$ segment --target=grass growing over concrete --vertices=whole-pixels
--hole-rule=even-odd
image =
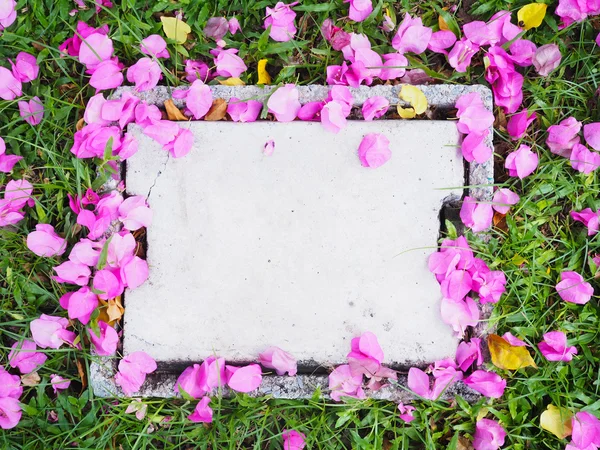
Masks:
[[[563,270],[579,271],[598,290],[591,256],[600,251],[599,236],[588,238],[585,230],[568,217],[569,211],[600,207],[598,174],[583,175],[572,170],[567,160],[552,155],[544,144],[547,127],[571,115],[584,122],[599,121],[597,89],[600,79],[599,50],[594,42],[599,23],[589,19],[559,32],[551,5],[543,25],[527,34],[536,44],[557,43],[564,58],[559,68],[545,79],[537,76],[532,68],[526,69],[524,105],[537,112],[538,118],[523,141],[540,155],[539,170],[523,181],[504,176],[503,157],[519,144],[507,140],[504,115],[497,114],[495,141],[498,166],[497,179],[520,193],[522,201],[507,217],[506,226],[495,228],[488,244],[469,236],[471,244],[494,269],[506,272],[508,289],[489,320],[501,334],[510,330],[530,344],[539,368],[500,373],[509,380],[504,397],[470,405],[458,398],[453,402],[417,402],[416,420],[409,425],[400,421],[395,404],[370,400],[336,404],[314,397],[311,401],[259,400],[240,395],[232,400],[213,400],[214,424],[205,427],[186,420],[195,405],[184,401],[148,400],[146,417],[141,421],[125,411],[130,402],[96,399],[82,382],[92,359],[88,350],[74,351],[67,348],[47,351],[48,361],[40,370],[40,384],[25,388],[23,418],[17,428],[0,432],[0,449],[156,449],[160,448],[239,449],[280,449],[282,429],[295,429],[306,434],[309,449],[406,449],[467,448],[477,418],[486,415],[501,421],[508,433],[505,448],[563,449],[566,442],[539,428],[540,415],[549,404],[598,414],[600,409],[599,310],[596,295],[585,307],[561,302],[553,288]],[[138,42],[151,33],[161,34],[160,14],[182,10],[195,38],[183,51],[192,59],[207,59],[212,44],[203,37],[202,28],[210,16],[238,16],[243,30],[229,41],[249,67],[244,81],[255,84],[257,60],[267,58],[274,83],[325,83],[325,67],[342,59],[320,36],[319,28],[324,19],[341,17],[348,9],[341,1],[323,2],[308,0],[297,6],[299,33],[294,41],[279,44],[267,39],[261,26],[267,1],[159,1],[119,0],[96,16],[95,9],[69,14],[77,6],[70,0],[19,1],[17,22],[0,36],[0,62],[24,50],[36,55],[41,68],[40,77],[24,90],[28,96],[38,95],[46,106],[46,116],[40,125],[32,128],[19,117],[17,101],[0,101],[0,133],[14,153],[24,156],[11,175],[0,174],[0,186],[12,179],[27,178],[35,187],[36,204],[15,229],[0,228],[0,364],[6,365],[10,343],[29,333],[29,322],[42,313],[64,315],[57,302],[65,287],[50,280],[55,260],[37,257],[26,248],[25,237],[37,223],[49,223],[71,241],[78,229],[66,196],[101,186],[91,163],[76,159],[69,151],[77,122],[82,116],[86,99],[94,94],[81,65],[58,52],[57,47],[72,34],[78,19],[94,25],[109,24],[118,56],[128,65],[139,59]],[[450,5],[440,0],[421,1],[405,0],[391,4],[375,2],[376,13],[363,23],[346,27],[368,35],[377,53],[390,53],[389,39],[380,29],[382,10],[389,7],[400,20],[405,11],[421,16],[426,25],[436,25],[440,9]],[[457,74],[438,56],[428,55],[411,59],[411,66],[424,68],[435,78],[448,82],[485,84],[481,59],[477,60],[466,75]],[[564,330],[580,353],[571,363],[549,363],[534,347],[546,331]],[[500,9],[516,10],[527,2],[494,0],[458,3],[458,9],[448,14],[458,22],[487,18]],[[167,84],[175,85],[183,74],[182,57],[172,50],[172,59],[165,62]],[[55,373],[74,380],[69,390],[55,397],[49,385],[49,376]]]

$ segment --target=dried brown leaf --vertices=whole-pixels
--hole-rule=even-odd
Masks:
[[[84,367],[80,359],[75,360],[78,371],[79,376],[81,380],[82,386],[82,393],[86,388],[88,383],[87,382],[87,378]]]
[[[216,98],[213,102],[211,107],[207,113],[204,119],[207,121],[217,121],[221,120],[225,117],[227,109],[227,104],[225,100],[220,98]]]
[[[41,378],[37,372],[31,372],[31,373],[24,375],[21,376],[21,383],[25,386],[36,386],[40,383],[41,379]]]
[[[78,120],[76,124],[76,130],[79,131],[84,127],[85,123],[84,119],[82,118]]]
[[[187,121],[189,120],[175,105],[172,99],[169,99],[164,102],[165,109],[167,114],[168,120],[175,121]]]

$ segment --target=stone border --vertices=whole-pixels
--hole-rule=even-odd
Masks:
[[[263,397],[268,396],[285,399],[310,399],[318,388],[323,398],[330,399],[328,393],[328,375],[315,374],[292,377],[271,375],[264,376],[260,388],[248,394],[253,397]],[[430,108],[451,109],[455,107],[456,100],[462,95],[474,92],[479,93],[486,108],[491,111],[493,107],[492,94],[490,89],[482,85],[418,85],[425,95]],[[118,361],[118,357],[97,357],[90,365],[89,383],[97,397],[127,397],[114,381]],[[465,192],[478,201],[488,202],[492,200],[494,178],[493,157],[485,163],[479,164],[474,162],[466,165],[468,173],[465,178],[469,185]],[[179,374],[158,369],[155,373],[149,375],[141,389],[135,397],[181,398],[180,394],[174,392],[174,386]],[[222,98],[227,101],[234,97],[244,100],[255,99],[261,101],[276,87],[270,86],[218,86],[210,86],[214,98]],[[172,92],[186,87],[171,88],[164,86],[158,86],[150,91],[138,93],[131,87],[119,87],[110,98],[118,100],[125,92],[129,92],[150,104],[162,107],[167,99],[172,99],[177,107],[182,108],[185,103],[181,100],[172,98]],[[379,400],[408,402],[417,398],[408,389],[406,375],[399,375],[398,382],[376,391],[365,390],[368,397]],[[404,104],[397,98],[402,85],[388,86],[381,86],[351,88],[355,106],[361,106],[367,98],[374,96],[382,96],[388,99],[391,105]],[[320,101],[326,98],[330,87],[318,85],[298,86],[301,104],[313,101]],[[456,395],[460,395],[468,401],[474,403],[481,395],[461,382],[453,384],[440,398],[450,400]],[[493,148],[493,125],[486,139],[486,145]],[[477,335],[481,336],[486,333],[484,324],[480,324],[475,330]],[[224,387],[223,396],[231,396],[232,392]],[[488,317],[490,312],[487,308],[482,310],[484,317]]]

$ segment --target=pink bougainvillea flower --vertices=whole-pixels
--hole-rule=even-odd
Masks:
[[[91,271],[87,265],[76,263],[72,261],[66,261],[54,268],[57,274],[55,278],[57,282],[75,284],[82,286],[87,285]]]
[[[512,346],[520,347],[521,346],[527,346],[527,344],[522,340],[516,337],[511,333],[510,332],[506,332],[506,333],[502,335],[502,338]]]
[[[233,35],[237,33],[237,32],[241,30],[241,26],[237,18],[233,17],[228,20],[228,24],[229,32]]]
[[[283,42],[291,40],[294,36],[297,30],[295,24],[296,13],[291,8],[298,3],[296,2],[287,5],[282,2],[278,2],[274,8],[266,7],[266,17],[264,23],[264,28],[267,29],[271,26],[269,36],[276,41]]]
[[[140,228],[150,226],[152,219],[152,212],[146,202],[146,198],[143,196],[133,196],[124,200],[118,207],[119,219],[125,228],[131,231],[134,231]]]
[[[572,149],[570,157],[571,164],[574,169],[584,174],[588,174],[596,170],[600,165],[600,154],[590,150],[585,146],[577,142]]]
[[[227,112],[234,122],[252,122],[256,121],[262,109],[262,103],[258,101],[254,100],[243,101],[233,96],[228,103],[227,108]]]
[[[489,49],[486,57],[488,64],[485,76],[486,80],[492,84],[492,89],[496,104],[504,109],[505,113],[515,113],[521,104],[523,99],[523,93],[522,89],[524,78],[520,73],[515,70],[511,57],[500,47],[494,46]]]
[[[136,137],[129,133],[125,133],[124,138],[122,144],[120,148],[116,154],[123,161],[134,155],[138,151],[139,147],[139,143]]]
[[[584,224],[588,229],[588,236],[595,235],[600,229],[600,218],[598,212],[594,212],[589,207],[579,212],[572,211],[570,214],[574,221],[578,221]]]
[[[384,97],[380,96],[373,96],[375,97],[370,97],[363,103],[362,110],[364,120],[369,121],[373,120],[375,118],[379,118],[385,115],[388,110],[390,104],[388,100]]]
[[[519,195],[513,192],[510,189],[502,188],[495,192],[492,202],[493,202],[493,209],[502,214],[507,214],[511,206],[517,204],[520,199]]]
[[[589,412],[580,411],[574,415],[571,422],[572,424],[572,445],[567,445],[567,450],[594,450],[600,446],[600,420]]]
[[[572,271],[566,271],[561,273],[561,281],[556,285],[556,289],[562,299],[567,302],[578,304],[586,304],[591,298],[594,292],[593,288],[590,283],[585,282],[582,276],[576,272]]]
[[[499,41],[499,37],[494,32],[493,28],[488,24],[482,21],[473,21],[463,25],[463,31],[466,38],[473,43],[479,46],[494,45]]]
[[[270,113],[274,114],[278,122],[288,122],[292,121],[296,118],[301,106],[299,99],[299,93],[297,87],[293,84],[287,84],[274,91],[267,102],[267,106]]]
[[[44,115],[44,107],[40,99],[36,96],[27,102],[25,101],[19,101],[18,104],[20,115],[26,122],[33,126],[38,125],[41,121]]]
[[[474,450],[496,450],[503,446],[505,441],[506,433],[505,431],[499,423],[493,420],[487,419],[479,419],[476,424],[476,430],[473,439],[473,446]]]
[[[490,128],[494,121],[494,117],[493,113],[485,108],[479,94],[475,92],[463,95],[458,99],[456,103],[458,121],[456,126],[460,132],[465,134],[476,133],[482,134]]]
[[[199,398],[217,388],[224,386],[226,381],[226,367],[224,358],[219,358],[209,357],[201,365],[195,364],[185,369],[178,379],[175,386],[175,392],[178,393],[182,390],[194,398]]]
[[[320,120],[320,115],[322,108],[323,110],[324,102],[322,101],[313,101],[315,102],[310,102],[303,104],[298,112],[298,119],[305,121],[313,121]]]
[[[180,130],[180,128],[175,122],[166,120],[152,120],[150,124],[147,124],[144,128],[144,133],[162,145],[165,146],[174,141]]]
[[[34,319],[30,324],[30,328],[32,336],[36,344],[41,348],[49,348],[58,349],[65,343],[73,343],[76,336],[73,332],[66,330],[69,325],[69,321],[65,318],[42,314],[39,319]]]
[[[217,41],[221,40],[225,36],[229,30],[229,23],[225,17],[212,17],[207,20],[206,26],[203,31],[206,37],[211,38]]]
[[[479,301],[481,304],[490,303],[497,303],[504,292],[505,292],[506,278],[502,271],[490,271],[486,265],[486,270],[480,270],[473,274],[473,290],[479,293]]]
[[[478,307],[472,298],[467,297],[463,300],[457,301],[449,299],[443,298],[441,302],[441,306],[440,310],[442,319],[446,324],[451,326],[457,335],[462,336],[466,328],[470,326],[476,326],[479,320],[480,314]]]
[[[326,41],[328,41],[336,51],[340,51],[344,47],[350,44],[350,35],[339,27],[335,26],[333,20],[326,18],[321,27],[321,32]]]
[[[205,116],[212,106],[213,99],[210,87],[199,80],[195,80],[187,91],[183,94],[186,101],[186,107],[196,120],[198,120]],[[180,90],[175,92],[181,92]]]
[[[539,75],[543,76],[547,76],[560,65],[561,59],[561,54],[559,48],[556,44],[548,44],[538,47],[533,58],[532,62]]]
[[[401,401],[398,405],[398,407],[400,414],[399,416],[404,422],[409,423],[416,419],[413,414],[413,413],[416,409],[414,406],[410,405],[404,405]]]
[[[18,209],[23,207],[27,204],[31,207],[35,205],[35,203],[31,195],[34,187],[28,181],[23,179],[24,180],[12,180],[8,182],[5,188],[4,199],[10,203],[10,206]]]
[[[381,166],[387,162],[391,158],[392,154],[389,145],[389,140],[383,134],[377,133],[368,133],[362,140],[358,149],[358,154],[361,164],[365,167],[376,168]]]
[[[0,136],[0,172],[8,173],[11,172],[15,164],[23,158],[22,156],[14,155],[6,155],[6,146],[4,141]]]
[[[446,30],[440,30],[432,34],[428,44],[428,49],[435,52],[440,53],[447,55],[448,54],[447,49],[455,45],[457,40],[456,36],[452,31]]]
[[[511,116],[508,121],[507,126],[507,130],[512,139],[515,140],[522,138],[525,134],[528,126],[536,119],[536,113],[534,112],[529,115],[527,109],[523,109],[522,111]]]
[[[16,9],[16,2],[13,0],[2,0],[0,3],[0,32],[4,29],[10,26],[15,21],[17,16]]]
[[[257,364],[251,364],[244,367],[236,367],[227,365],[225,368],[228,386],[235,391],[245,393],[251,392],[259,387],[262,382],[262,368]]]
[[[174,158],[178,158],[186,156],[191,150],[193,146],[194,140],[194,136],[192,132],[188,129],[177,126],[177,133],[173,139],[169,142],[163,146],[164,150],[169,151]]]
[[[595,123],[590,123],[583,126],[583,132],[586,143],[596,150],[600,151],[600,122],[593,122]]]
[[[532,65],[534,56],[535,56],[537,49],[536,45],[532,42],[528,40],[524,39],[518,39],[509,46],[509,50],[512,61],[516,64],[520,66],[525,67]]]
[[[272,156],[273,152],[274,154],[275,146],[275,142],[273,139],[269,139],[265,144],[263,150],[263,154],[266,156]]]
[[[201,383],[199,378],[201,367],[199,364],[195,364],[186,368],[179,377],[175,385],[175,393],[179,393],[180,389],[194,398],[199,398],[207,392]]]
[[[423,26],[421,18],[417,17],[413,18],[407,13],[406,13],[403,20],[398,29],[396,34],[392,40],[392,47],[401,53],[411,52],[417,54],[424,52],[428,45],[432,35],[432,31],[430,27]]]
[[[569,26],[574,22],[579,22],[587,18],[589,12],[588,5],[590,2],[586,1],[566,0],[559,0],[555,13],[561,18],[562,22],[558,29]]]
[[[75,133],[74,138],[74,143],[71,152],[79,158],[90,158],[97,157],[102,158],[110,139],[112,143],[112,149],[115,150],[119,148],[121,144],[121,131],[117,126],[104,127],[96,123],[92,123],[83,127],[83,128]]]
[[[37,78],[39,71],[39,67],[36,60],[35,56],[25,52],[20,52],[15,59],[14,63],[10,60],[12,68],[12,72],[15,78],[22,82],[28,82],[32,81]]]
[[[82,40],[95,33],[107,35],[109,31],[108,25],[104,25],[96,29],[90,26],[83,21],[79,21],[76,27],[76,31],[72,37],[68,39],[62,44],[59,47],[59,51],[64,52],[73,57],[77,57],[81,48]]]
[[[196,423],[212,423],[213,417],[213,411],[209,404],[211,400],[209,396],[205,396],[198,403],[195,408],[193,413],[188,416],[189,420]]]
[[[448,61],[451,67],[452,67],[458,72],[462,73],[466,72],[471,62],[473,56],[479,51],[479,46],[464,37],[455,43],[452,49],[448,54]]]
[[[550,361],[561,361],[568,362],[572,360],[572,359],[578,352],[575,346],[567,347],[567,338],[564,332],[558,331],[544,333],[543,342],[538,343],[538,348],[545,358]]]
[[[341,397],[349,397],[361,399],[367,398],[362,388],[363,377],[362,374],[354,375],[353,376],[349,365],[340,365],[331,372],[329,376],[329,388],[331,392],[330,395],[334,401],[341,401]]]
[[[382,55],[384,61],[383,66],[379,75],[379,78],[383,80],[390,80],[402,77],[406,74],[406,68],[409,64],[407,58],[403,55],[399,53],[390,53]]]
[[[119,362],[118,367],[118,371],[115,377],[115,381],[123,390],[126,395],[130,396],[134,393],[139,391],[145,380],[147,374],[154,372],[157,367],[155,360],[143,351],[137,351],[128,355]]]
[[[345,58],[352,63],[352,70],[354,78],[361,78],[355,81],[359,83],[363,78],[368,85],[372,82],[372,77],[376,77],[380,75],[381,69],[383,63],[381,55],[371,49],[371,44],[368,37],[363,34],[351,33],[350,38],[350,44],[341,49]]]
[[[210,71],[209,66],[205,63],[201,61],[185,60],[185,71],[187,75],[186,77],[187,81],[191,83],[198,79],[204,82],[208,82],[210,77]]]
[[[458,301],[463,300],[466,296],[473,288],[472,277],[468,271],[462,270],[454,270],[446,276],[446,278],[441,283],[441,290],[444,297],[451,300]]]
[[[80,62],[83,64],[89,69],[93,70],[103,61],[109,60],[113,54],[113,44],[111,39],[106,34],[98,32],[94,32],[84,39],[80,46],[78,57]]]
[[[514,151],[507,156],[505,162],[505,168],[508,169],[509,175],[518,177],[522,179],[534,172],[537,167],[539,159],[537,154],[531,151],[529,146],[522,145],[515,151]]]
[[[116,352],[119,339],[117,332],[113,327],[102,321],[98,321],[99,335],[97,335],[95,330],[88,328],[88,334],[92,344],[92,348],[95,354],[101,356],[113,356]]]
[[[22,96],[22,85],[20,80],[16,78],[11,71],[3,67],[0,67],[0,98],[9,101],[13,100],[18,97]]]
[[[491,225],[493,217],[493,212],[492,205],[487,203],[480,203],[468,196],[464,198],[460,213],[460,217],[464,225],[470,228],[475,232],[479,232],[488,229]]]
[[[100,299],[105,300],[112,299],[122,294],[124,290],[124,287],[121,281],[118,277],[118,272],[114,272],[108,269],[103,269],[95,272],[93,280],[93,289]]]
[[[27,237],[27,245],[30,250],[38,256],[49,257],[63,254],[66,249],[66,241],[54,232],[54,227],[48,224],[38,224],[36,227],[36,231],[30,233]]]
[[[452,381],[456,381],[462,377],[461,373],[457,372],[453,369],[450,370],[450,377],[445,376],[445,374],[439,374],[434,383],[434,386],[430,388],[430,378],[425,372],[418,368],[413,367],[409,370],[407,383],[409,388],[418,395],[426,399],[432,400],[436,400],[451,383]]]
[[[89,287],[85,286],[72,293],[68,300],[68,315],[70,319],[78,319],[81,323],[85,325],[89,322],[91,315],[98,305],[98,297],[91,291]]]
[[[125,286],[129,287],[131,289],[135,289],[145,282],[147,280],[149,272],[148,266],[146,261],[136,256],[130,256],[121,261],[120,277]]]
[[[349,18],[354,21],[359,22],[363,21],[370,15],[373,10],[372,0],[344,0],[344,3],[350,3],[349,10]]]
[[[37,349],[36,345],[33,341],[25,340],[20,343],[16,342],[12,345],[11,350],[8,356],[9,364],[12,368],[18,368],[22,374],[27,374],[35,370],[39,367],[44,364],[47,359],[47,355],[36,351]]]
[[[166,47],[167,47],[166,41],[159,35],[154,34],[147,37],[141,41],[140,49],[142,53],[151,56],[158,58],[169,58],[169,53]]]
[[[393,31],[395,27],[395,24],[391,17],[384,13],[382,25],[380,27],[384,32],[388,33]]]
[[[107,102],[102,92],[91,97],[87,102],[84,114],[84,119],[87,124],[96,123],[103,126],[108,125],[111,121],[102,117],[102,108]]]
[[[496,43],[502,45],[515,39],[522,31],[517,25],[511,23],[511,12],[503,10],[496,13],[491,17],[487,24],[492,33],[493,39]]]
[[[580,141],[578,134],[581,129],[582,124],[572,117],[570,117],[560,122],[558,125],[553,125],[548,128],[548,137],[546,142],[552,153],[562,156],[566,158],[570,158],[571,151],[575,144],[579,143]]]
[[[321,118],[321,122],[324,128],[330,132],[337,133],[347,125],[346,116],[344,113],[344,105],[337,101],[328,101],[323,107],[320,112]]]
[[[158,83],[158,82],[162,77],[162,72],[158,63],[150,57],[145,57],[140,59],[132,66],[127,69],[127,80],[135,84],[136,91],[141,92],[153,89]]]
[[[22,413],[20,404],[18,399],[11,397],[0,397],[0,428],[5,429],[11,429],[16,427],[21,418]]]
[[[68,389],[71,383],[71,381],[64,378],[56,374],[52,374],[50,377],[50,382],[55,395],[58,394],[58,391]]]
[[[11,397],[17,399],[20,397],[23,391],[23,387],[21,386],[20,377],[17,375],[12,375],[4,369],[4,367],[0,366],[0,398]]]
[[[483,370],[476,370],[468,377],[464,379],[464,383],[468,386],[487,397],[494,398],[499,398],[503,395],[506,385],[506,380],[502,379],[498,374],[491,372],[487,372]]]
[[[461,342],[457,349],[455,359],[459,369],[465,371],[475,363],[479,367],[483,362],[483,358],[480,346],[481,339],[477,338],[471,338],[470,342]]]
[[[289,376],[294,376],[297,372],[297,363],[294,357],[280,348],[274,346],[269,348],[259,354],[259,361],[265,368],[274,369],[279,376],[283,375],[287,372]]]
[[[104,90],[112,89],[120,86],[123,82],[124,77],[121,71],[123,67],[118,61],[111,59],[104,61],[97,65],[91,77],[89,82],[92,87],[96,88],[97,92]]]
[[[302,433],[295,430],[283,430],[282,436],[283,440],[283,450],[303,450],[305,447],[305,442],[306,436]]]
[[[247,70],[247,67],[239,56],[236,55],[238,49],[230,49],[219,52],[214,61],[217,75],[225,77],[238,77]]]
[[[92,211],[87,210],[83,209],[85,210],[81,210],[77,217],[77,223],[88,228],[89,232],[87,237],[92,240],[99,239],[107,231],[109,227],[111,222],[111,217],[104,215],[100,215],[96,216]],[[74,269],[74,267],[68,267],[68,269]]]
[[[376,336],[370,332],[365,332],[359,337],[353,338],[351,342],[351,351],[347,356],[350,369],[353,375],[360,375],[364,374],[370,377],[376,374],[379,370],[384,358],[384,354],[379,344]]]
[[[490,131],[486,129],[483,133],[473,132],[464,137],[461,146],[461,151],[464,159],[470,162],[475,161],[480,164],[489,160],[493,152],[486,142],[486,138]]]

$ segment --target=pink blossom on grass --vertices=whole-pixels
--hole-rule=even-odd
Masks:
[[[272,113],[279,122],[288,122],[292,121],[296,118],[301,106],[299,99],[299,93],[297,87],[293,84],[287,84],[279,88],[270,96],[267,105],[269,112]]]
[[[247,393],[252,391],[258,388],[262,382],[262,368],[257,364],[251,364],[244,367],[240,367],[226,366],[227,385],[233,390],[238,392]]]
[[[391,158],[392,154],[389,148],[389,140],[383,134],[377,133],[368,133],[362,140],[359,146],[358,151],[359,160],[364,167],[376,168],[381,166],[387,162]]]
[[[568,449],[570,446],[572,450],[594,450],[600,446],[600,420],[592,414],[584,411],[580,411],[574,415],[571,422],[572,424],[572,439],[571,446],[567,445]]]
[[[188,416],[188,420],[197,423],[212,423],[213,417],[213,411],[209,404],[211,400],[209,396],[204,396],[198,403],[195,408],[193,413]]]
[[[22,413],[20,404],[18,399],[11,397],[0,397],[0,428],[5,429],[11,429],[16,427],[21,418]],[[2,22],[0,19],[0,25]]]
[[[6,155],[6,145],[4,139],[0,136],[0,172],[8,173],[11,172],[15,164],[23,158],[22,156],[14,155]]]
[[[583,132],[586,143],[594,149],[600,151],[600,122],[593,122],[595,123],[590,123],[583,126]]]
[[[44,364],[47,359],[47,355],[36,351],[37,349],[36,345],[33,341],[27,340],[20,342],[16,342],[12,345],[11,350],[8,356],[9,365],[13,368],[18,368],[22,374],[27,374],[37,369]]]
[[[38,319],[34,319],[30,324],[30,328],[32,336],[36,344],[41,348],[49,348],[58,349],[65,343],[72,343],[76,337],[75,333],[66,329],[69,325],[69,321],[65,318],[42,314]]]
[[[329,376],[329,386],[331,398],[335,401],[341,401],[341,397],[349,397],[361,399],[364,399],[366,396],[362,388],[363,377],[361,374],[357,375],[353,375],[349,365],[340,365],[331,372]]]
[[[423,26],[421,18],[417,17],[413,18],[407,13],[406,13],[403,20],[398,29],[396,34],[392,40],[392,46],[400,53],[411,52],[417,54],[424,52],[428,45],[432,35],[432,31],[430,27]]]
[[[440,309],[443,322],[452,327],[457,336],[462,336],[468,326],[476,326],[479,321],[480,313],[476,304],[472,298],[467,297],[463,300],[454,300],[443,298],[441,302],[441,307]]]
[[[501,296],[506,290],[505,286],[506,284],[506,278],[503,271],[492,271],[488,269],[484,271],[479,271],[473,274],[473,290],[479,293],[479,301],[481,304],[490,303],[496,303],[500,300]]]
[[[321,31],[324,37],[331,45],[334,50],[339,51],[346,46],[350,44],[350,34],[338,27],[333,25],[333,21],[328,18],[323,23],[321,27]]]
[[[464,383],[468,386],[487,397],[494,398],[499,398],[503,395],[506,385],[506,380],[502,379],[498,374],[481,370],[476,370],[468,377],[464,379]]]
[[[505,430],[501,427],[497,421],[486,419],[477,420],[475,433],[473,437],[473,446],[474,450],[496,450],[504,445],[506,434]]]
[[[54,267],[54,269],[57,275],[55,278],[57,282],[75,284],[81,286],[87,285],[91,273],[90,269],[87,265],[78,263],[71,261],[66,261],[58,266]]]
[[[350,3],[349,8],[349,18],[354,21],[359,22],[363,21],[370,15],[373,10],[372,0],[344,0],[344,3]]]
[[[532,152],[529,146],[522,145],[515,151],[514,151],[507,156],[505,162],[505,168],[508,169],[509,175],[518,177],[522,179],[534,172],[537,167],[539,159],[536,153]]]
[[[390,80],[402,77],[406,74],[406,68],[409,64],[407,58],[403,54],[397,53],[391,53],[382,55],[383,61],[384,59],[383,66],[379,75],[379,78],[383,80]]]
[[[575,144],[579,143],[580,141],[578,134],[581,129],[582,124],[572,117],[569,117],[558,124],[550,126],[548,129],[548,137],[546,142],[552,153],[568,158],[570,158],[571,151]]]
[[[13,0],[2,0],[0,3],[0,32],[4,29],[9,27],[15,21],[17,16],[16,9],[16,2]]]
[[[561,273],[561,281],[556,285],[556,289],[560,297],[566,302],[578,304],[586,304],[591,298],[594,292],[593,287],[589,283],[585,281],[581,275],[573,271],[566,271]]]
[[[176,382],[174,391],[177,393],[181,390],[187,394],[194,398],[199,398],[207,392],[199,380],[199,373],[202,367],[198,364],[194,364],[186,368],[178,378],[177,382]]]
[[[127,80],[135,84],[136,91],[141,92],[150,90],[155,87],[162,76],[162,72],[158,63],[154,60],[148,57],[145,57],[140,59],[132,66],[127,69]]]
[[[399,416],[404,422],[409,423],[416,419],[413,414],[413,413],[416,409],[414,406],[410,405],[404,405],[401,401],[398,405],[399,412],[400,412]]]
[[[22,85],[20,80],[16,78],[11,71],[3,67],[0,67],[0,98],[4,100],[11,101],[18,97],[22,96]]]
[[[455,45],[457,40],[456,36],[452,31],[446,30],[439,30],[432,34],[428,44],[428,49],[435,52],[440,53],[447,55],[448,53],[447,49]]]
[[[274,41],[285,42],[292,40],[297,31],[295,24],[296,13],[291,8],[298,3],[285,4],[282,2],[278,2],[274,8],[266,7],[266,17],[264,23],[264,28],[267,29],[270,27],[270,31],[269,35]]]
[[[140,48],[142,53],[151,56],[158,58],[169,58],[169,53],[167,49],[167,45],[165,40],[159,35],[154,34],[147,37],[141,41]]]
[[[518,39],[509,46],[509,50],[512,61],[516,64],[520,66],[526,67],[532,65],[534,56],[535,56],[537,49],[536,45],[532,42],[526,39]]]
[[[536,119],[536,113],[534,112],[529,115],[527,109],[524,109],[520,112],[512,115],[509,119],[507,125],[507,130],[512,139],[515,140],[522,138],[525,134],[528,126]]]
[[[538,343],[538,348],[545,358],[550,361],[559,361],[568,362],[572,360],[573,356],[578,353],[577,348],[573,346],[567,347],[567,338],[564,332],[558,331],[544,333],[543,342]]]
[[[282,436],[283,440],[283,450],[303,450],[305,447],[305,442],[306,436],[302,433],[295,430],[283,430]]]
[[[479,50],[479,46],[475,44],[466,38],[462,38],[456,42],[451,50],[448,54],[448,61],[451,67],[452,67],[458,72],[463,73],[467,71],[467,69],[471,63],[472,58]]]
[[[118,127],[112,126],[108,127],[104,127],[96,123],[84,126],[81,130],[77,131],[74,136],[74,142],[70,152],[79,158],[91,158],[95,157],[102,158],[110,141],[112,143],[111,147],[114,151],[119,148],[121,144],[121,131]]]
[[[17,399],[22,395],[23,389],[19,375],[12,375],[4,369],[4,367],[0,366],[0,398],[10,397],[16,399]]]
[[[475,363],[479,367],[483,362],[483,358],[480,345],[481,339],[477,338],[473,338],[468,342],[462,341],[457,348],[455,359],[459,369],[465,371]]]
[[[384,97],[380,96],[373,96],[375,97],[370,97],[363,103],[362,110],[364,120],[369,121],[373,120],[375,118],[379,118],[385,115],[388,110],[390,104],[388,100]]]
[[[462,377],[462,373],[455,371],[453,368],[449,377],[440,374],[435,380],[432,387],[430,387],[430,378],[425,372],[418,368],[413,367],[409,369],[407,382],[409,389],[421,397],[431,400],[436,400],[453,381],[456,381]]]
[[[467,195],[463,201],[460,213],[460,217],[464,225],[470,228],[475,232],[479,232],[490,228],[493,217],[493,212],[492,205],[487,203],[479,203]]]
[[[473,287],[472,276],[467,270],[453,270],[441,281],[440,285],[443,296],[448,299],[456,301],[463,300]]]
[[[42,257],[50,257],[63,254],[66,249],[66,241],[54,232],[54,227],[48,224],[38,224],[36,227],[36,231],[30,233],[27,237],[27,247],[35,254]]]
[[[570,159],[573,169],[585,174],[588,174],[596,170],[600,165],[600,154],[590,150],[584,145],[577,143],[572,149]]]
[[[44,114],[44,107],[42,101],[36,96],[27,102],[25,101],[19,101],[18,104],[20,115],[26,122],[33,126],[38,125],[43,118]]]
[[[592,236],[596,234],[600,229],[600,218],[598,212],[594,212],[589,207],[579,212],[571,211],[570,216],[576,221],[583,223],[588,229],[588,236]]]
[[[37,78],[39,71],[39,67],[37,63],[35,56],[25,52],[20,52],[15,59],[14,63],[10,60],[12,68],[12,72],[15,78],[22,82],[30,82]]]
[[[86,325],[89,321],[92,313],[99,306],[98,297],[91,291],[89,287],[85,286],[70,295],[68,302],[68,315],[70,319],[78,319],[82,324]]]
[[[61,390],[65,390],[69,388],[71,381],[64,378],[59,375],[53,373],[50,377],[50,382],[55,395]]]
[[[187,75],[186,77],[187,81],[191,83],[196,80],[200,80],[204,82],[208,82],[210,77],[210,71],[209,66],[205,63],[201,61],[185,60],[185,71]]]
[[[556,44],[548,44],[538,47],[533,58],[532,62],[539,75],[543,76],[547,76],[560,65],[561,59],[561,54],[559,48]]]
[[[209,18],[203,31],[206,37],[214,39],[215,41],[219,41],[221,39],[226,35],[229,30],[229,23],[225,17],[212,17]]]
[[[139,391],[145,380],[147,374],[154,372],[157,367],[155,360],[143,351],[137,351],[128,355],[119,362],[118,367],[118,371],[115,377],[115,381],[123,390],[126,395],[130,396],[134,393]]]
[[[96,67],[91,77],[89,82],[92,87],[96,88],[97,92],[104,90],[113,89],[120,86],[123,82],[124,77],[122,72],[123,66],[116,60],[111,59],[102,62]]]
[[[113,356],[116,352],[119,339],[117,331],[113,327],[102,321],[98,321],[99,335],[97,335],[95,330],[88,328],[88,332],[94,353],[100,356]]]
[[[499,38],[495,34],[493,29],[489,25],[482,21],[472,21],[463,25],[463,31],[466,38],[470,41],[479,46],[494,45],[498,42]]]
[[[493,202],[492,206],[494,210],[501,214],[507,214],[511,206],[517,204],[520,199],[519,195],[513,192],[510,189],[502,188],[496,191],[493,198],[492,202]]]
[[[238,77],[247,70],[247,67],[241,58],[236,54],[238,49],[230,49],[219,52],[214,61],[217,75],[225,77]]]
[[[118,277],[118,272],[114,272],[109,269],[104,269],[95,271],[93,281],[93,288],[99,299],[106,300],[112,299],[122,294],[124,290],[124,287],[121,281]]]
[[[297,364],[296,360],[292,355],[277,347],[273,346],[268,348],[263,352],[259,354],[259,362],[264,367],[270,369],[274,369],[279,376],[283,376],[287,372],[289,376],[294,376],[297,372]]]
[[[228,20],[228,24],[229,32],[233,35],[234,35],[239,31],[241,31],[241,26],[237,18],[233,17]]]
[[[86,66],[89,69],[93,70],[103,61],[109,60],[113,54],[113,44],[111,39],[106,34],[99,32],[95,32],[84,38],[80,46],[78,56],[80,62]]]
[[[254,100],[243,101],[233,96],[228,103],[227,108],[227,112],[234,122],[253,122],[257,120],[262,109],[262,103],[258,101]]]
[[[493,152],[486,142],[486,138],[490,131],[486,130],[483,133],[473,132],[464,137],[461,146],[461,151],[465,160],[469,162],[475,161],[481,164],[489,160]]]

